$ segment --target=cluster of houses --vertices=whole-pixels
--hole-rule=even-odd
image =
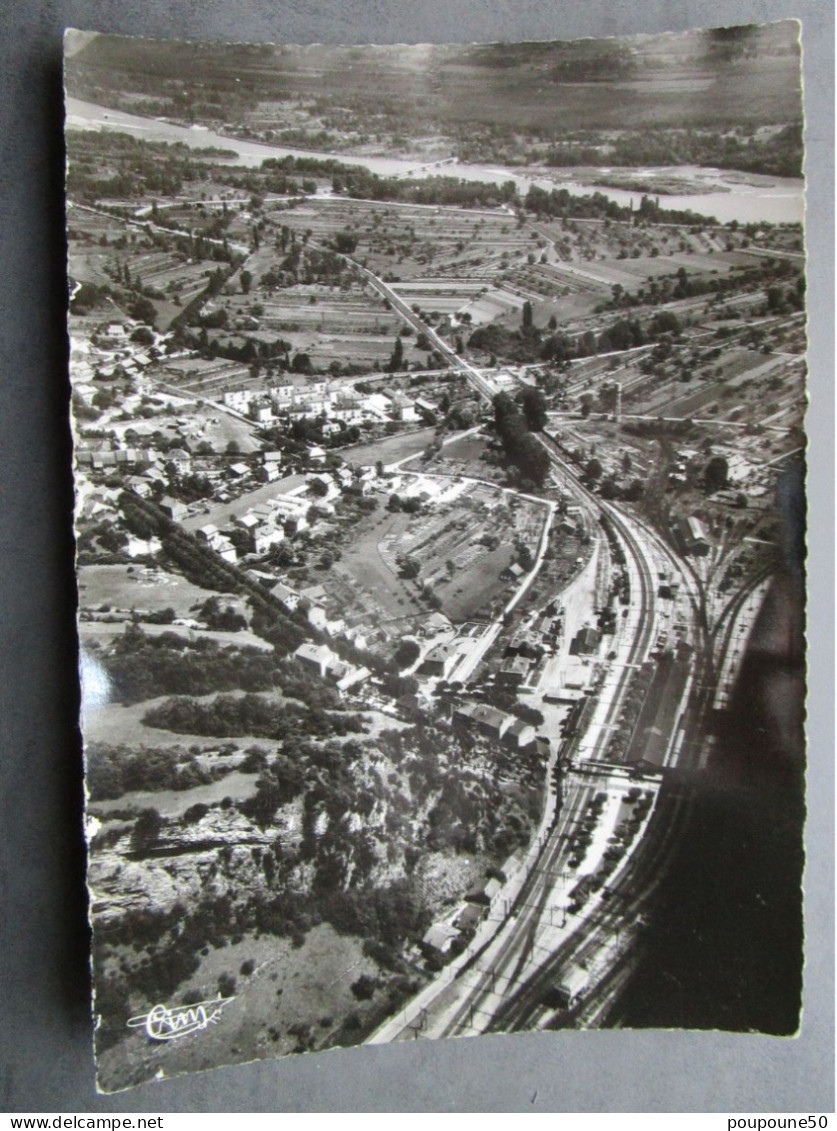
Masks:
[[[199,528],[198,535],[226,560],[233,562],[240,554],[264,555],[281,542],[314,527],[312,523],[312,508],[316,508],[318,518],[328,518],[336,513],[335,502],[344,491],[366,496],[375,489],[378,474],[374,467],[362,468],[354,472],[345,467],[305,475],[304,481],[288,490],[256,504],[232,518],[221,530],[211,522]],[[269,468],[268,482],[279,478],[281,453],[269,452],[263,454],[265,468]],[[319,448],[309,452],[309,459],[317,461]],[[243,470],[249,473],[248,465],[242,464]]]
[[[420,404],[398,391],[360,394],[352,383],[321,379],[309,380],[303,383],[289,382],[273,386],[266,392],[251,389],[233,390],[225,393],[223,399],[226,407],[260,424],[267,424],[280,420],[290,423],[302,417],[324,418],[323,434],[327,436],[352,425],[398,422],[406,424],[419,422],[422,418]]]
[[[698,457],[700,453],[692,449],[679,449],[674,454],[674,462],[669,471],[668,477],[669,483],[675,486],[685,486],[688,482],[688,466],[690,462]]]
[[[98,326],[89,338],[72,337],[70,345],[70,365],[73,378],[73,393],[86,403],[91,404],[96,393],[102,386],[101,381],[112,381],[120,377],[132,380],[138,396],[145,391],[145,373],[155,362],[152,347],[132,341],[132,334],[144,325],[136,320],[127,319],[122,322],[115,322]],[[144,327],[149,335],[154,333],[148,327]],[[155,341],[162,341],[159,335],[155,335]]]
[[[278,581],[270,589],[271,594],[282,602],[290,612],[302,607],[309,623],[315,628],[326,632],[332,637],[341,636],[361,650],[365,650],[371,641],[362,628],[348,625],[343,618],[331,616],[327,608],[327,593],[323,586],[316,584],[297,590],[290,586],[284,581]],[[255,578],[266,577],[257,571],[250,571]],[[317,663],[321,665],[325,654],[320,652]],[[323,668],[322,675],[329,674]]]
[[[531,622],[525,622],[517,629],[507,645],[506,656],[514,659],[521,658],[534,661],[540,660],[545,653],[552,651],[557,647],[563,633],[563,610],[559,608],[551,613],[546,612]]]
[[[533,725],[503,711],[482,703],[470,702],[455,706],[453,713],[454,724],[463,726],[493,740],[502,742],[513,749],[520,750],[535,744],[543,745],[543,753],[548,754],[548,740],[537,738],[536,730]]]
[[[342,660],[327,645],[305,642],[296,649],[294,655],[298,662],[309,669],[315,671],[319,676],[330,680],[342,691],[358,686],[367,680],[371,673],[366,667],[351,665]]]
[[[432,924],[421,940],[424,953],[445,957],[451,957],[456,943],[460,943],[459,949],[469,941],[480,924],[489,914],[493,905],[497,902],[503,886],[497,875],[484,878],[468,890],[463,899],[454,906],[440,919]],[[504,864],[498,875],[510,876],[519,870],[522,862],[522,854],[518,850]]]
[[[225,560],[232,562],[237,560],[240,546],[245,546],[244,552],[262,555],[290,536],[308,527],[307,515],[310,508],[310,501],[292,495],[281,495],[269,501],[255,505],[244,513],[233,518],[227,526],[220,530],[215,523],[209,523],[199,528],[197,535]],[[235,532],[244,537],[234,538]]]
[[[113,449],[95,449],[81,448],[77,449],[75,455],[76,461],[79,466],[88,466],[95,470],[105,470],[109,468],[124,468],[137,465],[157,465],[161,460],[161,454],[154,449],[126,446]],[[160,471],[160,478],[165,478]]]

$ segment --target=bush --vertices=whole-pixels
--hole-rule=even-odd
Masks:
[[[162,826],[162,819],[158,811],[153,808],[143,809],[138,817],[131,835],[131,841],[132,849],[137,852],[147,852],[155,846],[159,838],[159,833]]]
[[[393,657],[395,664],[401,669],[409,667],[418,659],[421,651],[419,644],[415,641],[410,639],[405,639],[399,645]]]
[[[235,993],[237,984],[236,977],[224,971],[218,978],[218,991],[222,997],[232,997]]]
[[[361,975],[351,986],[351,992],[358,1001],[367,1000],[372,998],[377,987],[378,983],[367,975]]]

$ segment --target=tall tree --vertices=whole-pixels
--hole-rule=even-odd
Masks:
[[[404,354],[402,341],[400,337],[396,337],[394,348],[389,361],[388,367],[388,371],[395,372],[402,370],[404,366]]]
[[[705,486],[707,493],[711,494],[727,486],[728,476],[728,463],[725,457],[717,455],[711,458],[706,466],[705,475]]]
[[[539,389],[533,388],[525,388],[520,397],[520,402],[529,432],[537,432],[542,431],[548,421],[545,397]]]

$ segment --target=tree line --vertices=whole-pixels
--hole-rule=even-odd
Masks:
[[[306,639],[319,639],[321,635],[309,626],[303,612],[289,610],[265,588],[249,577],[236,565],[225,561],[205,543],[172,521],[156,503],[139,497],[135,492],[126,490],[120,495],[119,504],[126,525],[141,539],[157,535],[161,540],[163,553],[188,580],[201,587],[219,592],[239,594],[248,597],[252,610],[251,626],[254,632],[271,643],[280,655],[292,652]]]
[[[542,404],[536,397],[531,395],[523,401],[524,409],[522,414],[514,400],[507,393],[500,393],[493,398],[494,424],[506,457],[518,470],[522,483],[530,483],[536,487],[542,487],[549,471],[549,457],[541,445],[532,435],[530,428],[541,429],[545,420],[542,414]]]

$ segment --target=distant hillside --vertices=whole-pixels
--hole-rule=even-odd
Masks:
[[[802,125],[798,24],[787,20],[773,24],[629,38],[483,45],[297,46],[204,44],[73,33],[67,41],[66,80],[69,93],[77,97],[142,114],[227,126],[244,135],[316,148],[378,146],[387,153],[405,149],[409,140],[436,137],[463,160],[493,160],[520,164],[540,158],[524,144],[564,142],[573,132],[583,131],[588,146],[595,131],[679,130],[698,129],[752,134],[758,128]],[[777,162],[772,156],[763,163],[765,172],[801,170],[801,147]],[[759,168],[758,151],[755,160],[736,167]],[[754,136],[756,151],[765,140]]]
[[[389,99],[404,100],[404,111],[414,112],[417,97],[425,101],[424,109],[443,123],[473,119],[550,125],[560,113],[563,128],[632,128],[638,112],[648,124],[692,124],[729,122],[783,123],[801,116],[797,25],[790,21],[766,25],[631,38],[524,44],[344,47],[199,44],[102,35],[92,38],[67,60],[67,84],[74,95],[89,98],[92,86],[119,94],[159,94],[161,89],[222,106],[229,94],[243,107],[264,100],[304,96],[338,107],[344,105],[378,114]]]

